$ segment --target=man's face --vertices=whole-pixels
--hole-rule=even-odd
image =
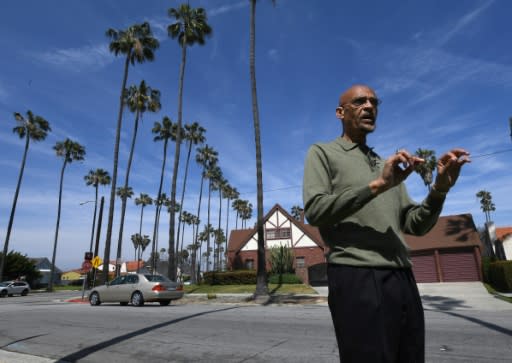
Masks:
[[[374,131],[376,127],[376,121],[378,110],[378,105],[379,101],[376,96],[373,90],[365,86],[354,86],[342,95],[340,99],[340,105],[336,110],[336,117],[342,120],[344,128],[344,134],[353,139],[365,135]]]

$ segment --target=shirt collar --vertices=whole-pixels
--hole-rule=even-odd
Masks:
[[[336,142],[346,151],[352,150],[357,148],[361,145],[360,144],[351,142],[344,139],[341,136],[336,139]]]

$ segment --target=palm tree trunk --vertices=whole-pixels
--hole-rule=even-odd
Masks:
[[[141,209],[140,223],[139,228],[139,234],[142,235],[141,229],[142,229],[143,216],[144,206],[142,206]]]
[[[228,254],[228,243],[229,235],[228,231],[229,217],[229,209],[230,199],[228,196],[227,200],[226,211],[226,232],[225,249],[224,254],[226,271],[227,270],[228,260],[227,262]]]
[[[129,63],[131,52],[129,52],[126,57],[120,97],[120,103],[116,131],[113,162],[113,169],[111,181],[111,189],[109,207],[109,212],[107,225],[103,271],[103,281],[106,282],[108,281],[109,264],[112,233],[114,212],[116,191],[117,175],[119,153],[120,137],[124,104],[124,92],[128,76]]]
[[[203,186],[204,178],[201,173],[201,178],[200,189],[198,205],[197,214],[197,218],[200,219],[201,202],[202,200]],[[198,242],[199,225],[198,225],[195,231],[193,242],[195,244],[199,243]],[[198,275],[199,274],[194,273],[192,277],[196,279],[191,281],[192,283],[196,283]],[[200,266],[201,255],[199,255],[199,258],[198,269],[197,273],[199,273],[201,265]],[[197,257],[197,248],[196,250],[196,259]],[[203,167],[203,171],[204,173],[204,169]]]
[[[220,237],[221,228],[221,224],[222,204],[222,187],[219,187],[219,209],[218,228],[218,234],[216,242],[217,248],[218,249],[217,254],[217,271],[220,271],[221,253],[220,249],[221,243],[218,242],[218,238]]]
[[[58,205],[57,217],[55,233],[53,250],[51,267],[50,274],[50,279],[48,285],[48,291],[53,291],[53,283],[55,271],[55,265],[56,255],[58,236],[60,221],[61,209],[61,205],[63,185],[64,173],[67,162],[65,158],[63,165],[61,169],[60,180],[59,192]]]
[[[268,295],[265,253],[265,244],[263,232],[263,194],[262,171],[262,161],[260,135],[260,128],[256,81],[255,64],[255,16],[256,0],[251,0],[250,31],[250,72],[253,116],[255,136],[256,156],[257,192],[257,227],[258,239],[257,262],[257,280],[255,296],[264,296]]]
[[[178,113],[177,128],[178,130],[176,140],[176,146],[172,180],[171,189],[171,207],[169,231],[169,252],[168,277],[174,281],[176,278],[176,256],[174,255],[175,243],[175,215],[176,193],[176,187],[180,154],[182,119],[182,106],[183,92],[186,57],[186,39],[184,39],[182,47],[182,55],[180,67],[179,89],[178,98]]]
[[[127,196],[122,197],[122,203],[119,234],[117,249],[116,262],[116,276],[120,276],[120,272],[121,264],[120,264],[122,249],[122,243],[124,224],[127,202]],[[134,125],[134,128],[130,150],[128,162],[125,177],[124,188],[127,189],[129,184],[129,178],[133,157],[136,140],[137,135],[139,118],[140,113],[137,109]]]
[[[156,209],[154,227],[153,233],[152,248],[152,269],[153,273],[156,272],[156,243],[158,231],[161,206],[157,205]],[[164,141],[163,154],[163,158],[161,172],[159,185],[157,197],[157,200],[160,200],[162,192],[163,181],[164,177],[167,154],[168,141],[167,137]]]
[[[208,194],[208,198],[207,219],[207,226],[208,230],[207,237],[207,249],[206,254],[207,252],[206,259],[206,272],[210,271],[209,267],[210,261],[210,216],[211,196],[211,183],[212,185],[211,179],[209,179]]]
[[[94,237],[95,226],[96,220],[97,209],[98,197],[98,185],[96,185],[95,188],[95,200],[93,217],[93,221],[92,225],[91,236],[89,252],[92,252]]]
[[[187,159],[186,157],[185,172],[183,182],[182,192],[180,202],[180,207],[181,205],[178,221],[178,234],[179,236],[179,232],[182,221],[181,220],[183,209],[184,198],[185,192],[188,173],[189,162],[191,153],[192,145],[192,141],[190,141],[188,146]],[[180,250],[182,250],[183,246],[183,242],[181,239],[181,246]],[[176,244],[179,245],[180,241],[179,239],[178,239]]]
[[[6,236],[4,244],[2,257],[0,260],[0,281],[4,280],[3,276],[4,272],[6,258],[7,256],[10,237],[11,232],[18,198],[22,180],[27,156],[29,147],[29,142],[30,138],[27,132],[25,143],[24,151],[16,188],[13,200],[13,204],[12,206],[8,224]]]

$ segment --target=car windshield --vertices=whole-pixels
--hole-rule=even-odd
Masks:
[[[155,275],[147,274],[145,275],[144,275],[147,280],[151,282],[170,282],[170,281],[167,277],[160,275]]]
[[[5,282],[0,282],[0,286],[5,287],[6,285],[7,287],[9,283]]]

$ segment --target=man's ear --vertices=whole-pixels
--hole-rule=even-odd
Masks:
[[[336,118],[340,119],[341,120],[343,119],[344,113],[344,107],[340,106],[336,108]]]

